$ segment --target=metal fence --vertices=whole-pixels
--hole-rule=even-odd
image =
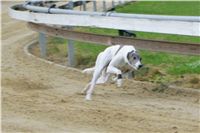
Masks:
[[[68,38],[68,66],[75,66],[74,44],[73,40],[78,40],[90,42],[100,43],[110,45],[117,43],[122,43],[127,44],[134,45],[138,48],[156,51],[164,51],[176,53],[180,53],[198,55],[200,54],[200,45],[198,44],[177,43],[171,42],[159,41],[151,40],[135,39],[127,37],[119,37],[81,33],[73,31],[73,26],[93,26],[102,28],[111,28],[119,30],[119,35],[128,36],[130,35],[135,36],[135,34],[125,30],[145,31],[150,32],[168,33],[197,36],[200,36],[200,32],[198,28],[200,25],[200,17],[178,16],[172,16],[150,15],[127,14],[108,12],[106,11],[112,11],[116,6],[120,4],[124,4],[124,1],[110,1],[109,5],[108,2],[104,0],[99,2],[100,1],[70,1],[63,4],[56,8],[53,7],[57,6],[52,2],[48,7],[34,6],[29,3],[22,5],[16,5],[10,8],[10,16],[17,19],[35,23],[44,23],[54,25],[59,24],[65,27],[66,30],[51,27],[51,26],[29,24],[29,26],[36,31],[40,32],[39,37],[39,42],[41,51],[41,55],[44,59],[46,56],[46,34],[48,34],[61,37]],[[23,12],[24,7],[32,11],[33,12]],[[83,22],[84,18],[89,21]],[[74,11],[78,9],[79,11]]]

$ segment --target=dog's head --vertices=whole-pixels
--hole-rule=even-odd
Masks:
[[[142,66],[141,60],[142,62],[142,59],[136,51],[132,51],[127,54],[128,64],[133,68],[136,70],[140,69],[143,65]]]

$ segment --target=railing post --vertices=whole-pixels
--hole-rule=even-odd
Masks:
[[[66,64],[70,67],[74,67],[75,65],[75,59],[74,46],[74,41],[72,40],[68,40],[68,64]]]
[[[97,9],[96,0],[94,0],[93,3],[93,11],[97,11]]]
[[[83,11],[86,11],[87,10],[86,5],[86,1],[85,0],[82,1],[83,3],[82,2],[83,6]]]
[[[70,67],[76,66],[75,65],[75,57],[74,52],[75,54],[74,49],[74,42],[75,41],[71,40],[66,41],[68,42],[67,49],[68,47],[68,64],[66,64]],[[74,7],[73,2],[72,0],[71,0],[69,1],[70,7],[70,9],[73,10],[73,5]],[[69,29],[72,29],[72,27],[69,27]]]
[[[106,11],[106,2],[107,1],[103,0],[103,10]]]
[[[39,33],[39,42],[40,50],[40,54],[42,58],[46,58],[46,35],[43,33]]]
[[[69,7],[72,11],[74,6],[73,0],[70,0],[69,3]]]
[[[115,2],[116,1],[112,0],[112,8],[116,7],[115,6]]]

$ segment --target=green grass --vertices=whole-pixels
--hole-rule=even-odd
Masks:
[[[128,4],[124,6],[118,6],[116,9],[117,12],[128,13],[146,14],[150,14],[167,15],[176,15],[193,16],[200,16],[200,1],[161,1],[157,2],[153,1],[142,1],[138,2],[133,2]]]
[[[162,70],[160,71],[164,71],[167,73],[174,75],[191,74],[200,74],[200,57],[198,56],[192,56],[184,55],[172,54],[160,52],[153,52],[145,51],[141,51],[140,53],[143,59],[143,63],[145,64],[149,64],[153,66],[159,67]]]
[[[77,67],[82,68],[90,67],[95,65],[95,61],[98,54],[106,48],[106,46],[105,45],[91,44],[93,43],[80,42],[76,41],[75,44],[75,51],[77,63]]]

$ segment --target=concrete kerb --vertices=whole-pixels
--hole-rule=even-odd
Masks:
[[[69,70],[78,72],[82,73],[82,70],[70,67],[65,66],[63,65],[57,64],[51,61],[49,61],[45,59],[38,57],[30,53],[29,51],[31,47],[32,46],[38,44],[36,43],[40,43],[39,42],[35,40],[31,42],[24,47],[24,51],[26,55],[36,59],[45,63],[56,66],[57,67],[63,68]],[[177,92],[185,93],[183,94],[189,94],[187,93],[193,94],[200,95],[200,90],[195,89],[191,88],[184,88],[171,85],[168,86],[168,87],[173,93],[175,90],[175,94]],[[138,81],[128,80],[128,82],[143,83],[153,84],[154,83],[144,82]]]

